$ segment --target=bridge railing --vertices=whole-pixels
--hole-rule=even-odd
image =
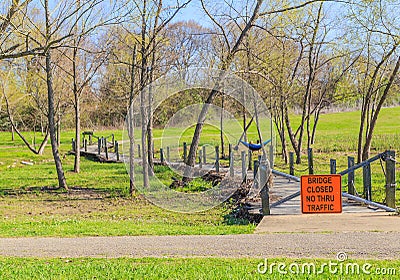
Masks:
[[[331,174],[347,175],[348,179],[348,192],[342,192],[343,196],[362,203],[383,209],[390,212],[396,212],[396,151],[388,150],[358,164],[354,164],[354,157],[348,157],[348,168],[340,172],[336,173],[336,159],[330,159],[330,166]],[[378,203],[372,201],[371,163],[379,160],[385,162],[384,174],[385,176],[385,205]],[[354,183],[355,171],[362,168],[363,170],[363,176],[364,198],[362,198],[357,195]],[[273,208],[300,195],[300,190],[274,203],[269,207]],[[293,174],[287,174],[276,170],[272,170],[273,174],[285,177],[296,182],[300,182],[300,178],[295,176]],[[313,161],[309,159],[308,162],[312,164]],[[290,171],[294,170],[291,166]],[[313,170],[313,168],[309,168],[309,170]]]

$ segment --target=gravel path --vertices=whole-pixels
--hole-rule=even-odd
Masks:
[[[345,252],[350,259],[368,258],[377,259],[398,259],[400,255],[400,233],[388,232],[356,232],[346,233],[341,233],[286,233],[213,236],[143,236],[121,237],[95,237],[73,238],[0,238],[0,255],[5,256],[34,257],[163,257],[167,256],[174,257],[261,257],[324,258],[335,259],[336,253]]]

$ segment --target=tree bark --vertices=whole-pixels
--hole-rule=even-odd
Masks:
[[[142,125],[142,133],[141,137],[142,151],[142,157],[143,179],[143,188],[149,188],[148,158],[146,138],[147,129],[148,121],[148,116],[146,113],[146,98],[144,90],[146,84],[147,78],[147,68],[146,37],[146,19],[147,15],[146,11],[147,5],[147,0],[144,0],[143,3],[142,19],[141,42],[141,63],[140,90],[141,88],[140,95],[140,102]]]
[[[223,127],[224,109],[224,102],[225,96],[226,95],[222,94],[221,107],[220,122],[220,139],[222,160],[226,158],[224,144],[224,138]]]
[[[59,188],[63,188],[68,190],[68,187],[66,181],[58,148],[57,144],[55,126],[55,116],[54,97],[53,82],[52,71],[51,50],[52,49],[48,48],[45,54],[46,62],[46,78],[48,98],[48,120],[50,136],[51,143],[53,156],[55,163],[58,178]],[[47,44],[51,36],[50,17],[50,13],[48,4],[48,0],[45,0],[44,3],[45,8],[46,26],[46,36]]]
[[[130,86],[129,103],[129,114],[127,128],[128,126],[129,140],[129,158],[130,166],[129,172],[130,178],[129,195],[133,195],[135,188],[135,183],[134,160],[134,152],[135,148],[134,135],[134,115],[133,104],[135,85],[135,76],[136,54],[136,45],[135,45],[132,53],[131,76]]]
[[[56,131],[57,135],[57,146],[60,147],[61,141],[61,114],[59,109],[59,116],[57,124],[57,129],[56,127],[57,133]]]
[[[77,77],[77,48],[76,44],[73,50],[73,62],[72,60],[73,68],[73,83],[74,99],[75,105],[74,103],[75,115],[75,151],[74,168],[74,172],[79,174],[80,170],[80,116],[80,92],[78,92]]]

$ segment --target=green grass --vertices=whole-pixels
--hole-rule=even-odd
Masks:
[[[369,274],[363,273],[360,268],[360,273],[353,273],[350,268],[348,275],[344,266],[343,272],[330,273],[327,266],[322,274],[308,273],[307,267],[304,273],[295,274],[289,272],[288,268],[292,263],[292,269],[296,269],[296,264],[300,267],[307,263],[314,263],[317,268],[321,267],[323,263],[329,263],[329,260],[297,259],[268,259],[268,264],[285,264],[288,274],[280,274],[275,266],[272,273],[259,274],[257,267],[260,263],[264,263],[264,260],[253,258],[246,259],[218,258],[129,258],[104,259],[82,258],[43,259],[29,258],[4,258],[0,259],[0,275],[2,279],[111,279],[356,279],[395,279],[399,273],[400,261],[375,261],[367,260],[347,261],[344,265],[350,262],[356,264],[361,268],[367,263],[372,266],[368,269]],[[391,275],[377,275],[378,269],[384,269],[392,268],[396,270],[390,270]]]
[[[155,166],[154,167],[154,171],[156,175],[156,176],[164,185],[169,186],[172,184],[173,180],[172,178],[179,179],[177,180],[182,180],[182,175],[175,173],[170,167],[161,165],[157,165]],[[212,182],[206,181],[201,178],[195,178],[186,185],[182,187],[173,188],[177,191],[191,193],[194,192],[202,192],[212,188],[213,187]]]
[[[106,164],[95,162],[82,158],[80,174],[72,173],[74,156],[68,154],[73,136],[73,132],[66,132],[62,134],[61,145],[61,155],[68,184],[72,190],[69,194],[61,190],[42,190],[43,186],[50,188],[57,186],[56,172],[52,159],[50,146],[46,147],[45,153],[41,156],[35,155],[27,150],[20,139],[11,142],[11,134],[6,132],[0,132],[0,237],[37,236],[96,236],[151,235],[227,234],[252,233],[256,225],[241,221],[237,222],[229,217],[232,205],[226,204],[202,213],[185,214],[167,211],[151,204],[137,193],[132,198],[128,197],[129,178],[124,164]],[[159,166],[155,168],[161,180],[168,185],[172,182],[171,177],[175,174],[166,167]],[[208,188],[210,184],[196,180],[191,184],[180,191],[200,191],[204,188]],[[103,136],[115,133],[117,139],[121,139],[122,131],[102,131]],[[34,166],[24,165],[20,161],[34,161]]]
[[[68,184],[74,189],[70,194],[60,191],[42,191],[43,187],[57,187],[57,179],[49,144],[41,157],[28,151],[19,138],[12,142],[10,132],[0,132],[0,236],[86,236],[95,235],[106,236],[113,235],[218,234],[251,233],[256,225],[233,220],[228,215],[231,209],[229,204],[220,206],[203,213],[187,214],[180,214],[163,210],[149,203],[137,193],[133,198],[128,198],[129,179],[124,164],[102,164],[82,158],[81,174],[72,173],[74,157],[68,154],[74,134],[71,130],[62,133],[60,151]],[[336,158],[338,172],[347,168],[347,156],[355,156],[355,149],[357,140],[358,112],[322,114],[317,134],[317,142],[314,146],[314,167],[316,173],[329,173],[329,158]],[[383,109],[378,122],[372,146],[372,155],[390,148],[400,151],[400,107]],[[384,201],[384,178],[380,163],[376,162],[372,164],[373,200],[380,202]],[[205,126],[201,142],[217,146],[219,139],[219,132],[215,127]],[[156,172],[162,183],[169,185],[172,181],[171,177],[178,177],[167,167],[157,167]],[[184,192],[203,191],[211,186],[200,180],[194,180],[192,184],[179,190]],[[123,130],[95,132],[96,135],[105,136],[114,133],[118,140],[122,139]],[[357,170],[356,175],[356,190],[362,194],[362,170]],[[155,129],[154,133],[156,152],[161,144],[162,129]],[[185,130],[182,137],[177,139],[178,144],[186,140],[189,144],[193,127]],[[306,158],[304,154],[302,165],[296,165],[296,175],[306,174]],[[276,161],[276,168],[288,172],[288,166],[283,164],[278,155]],[[242,133],[232,131],[233,123],[227,123],[225,127],[231,135],[226,134],[227,140],[232,134],[239,135]],[[249,131],[249,140],[256,141],[256,131],[253,125]],[[34,166],[24,165],[20,161],[34,161]],[[28,139],[33,140],[33,133],[25,133]],[[397,189],[397,204],[400,205],[400,193]],[[37,143],[41,135],[36,133]],[[342,185],[347,185],[345,176]],[[211,147],[209,153],[213,155]],[[398,175],[400,170],[397,165]]]
[[[95,193],[85,193],[87,197],[80,194],[54,194],[44,193],[34,194],[30,193],[11,197],[7,196],[0,199],[0,237],[39,236],[63,236],[67,237],[82,236],[118,236],[141,235],[181,235],[202,234],[206,235],[217,234],[227,234],[252,233],[256,225],[234,220],[229,216],[230,210],[229,205],[222,205],[204,212],[188,214],[166,211],[149,203],[143,198],[106,197],[102,198]]]

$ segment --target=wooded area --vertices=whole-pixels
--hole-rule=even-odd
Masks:
[[[374,131],[381,108],[400,104],[400,81],[399,77],[400,59],[400,23],[397,15],[400,10],[400,1],[333,1],[328,0],[270,1],[233,1],[149,0],[136,1],[74,0],[53,1],[45,0],[7,0],[0,3],[0,130],[16,132],[33,153],[41,154],[50,140],[60,187],[68,190],[58,149],[59,130],[74,128],[77,147],[81,146],[81,128],[108,127],[122,127],[133,99],[139,96],[142,103],[153,99],[154,91],[143,89],[172,70],[187,71],[194,67],[201,67],[231,71],[255,88],[269,108],[280,142],[280,153],[287,164],[289,150],[294,150],[297,164],[301,162],[303,152],[318,141],[318,123],[320,114],[328,110],[361,110],[358,143],[358,162],[368,158]],[[141,128],[143,132],[141,141],[143,166],[153,166],[153,126],[164,126],[174,113],[191,104],[204,103],[190,148],[187,164],[193,166],[202,128],[202,120],[207,114],[207,104],[219,105],[247,124],[249,117],[244,109],[216,88],[212,90],[196,89],[180,93],[179,98],[169,98],[153,115],[149,114],[149,122]],[[182,15],[194,5],[203,12],[204,19],[181,20]],[[24,131],[34,131],[46,136],[38,148],[24,137]],[[74,172],[80,172],[80,155],[76,152]],[[293,121],[294,115],[301,115],[301,122]],[[143,172],[145,187],[148,173]],[[142,117],[148,113],[142,105]],[[135,189],[131,181],[130,192]]]

